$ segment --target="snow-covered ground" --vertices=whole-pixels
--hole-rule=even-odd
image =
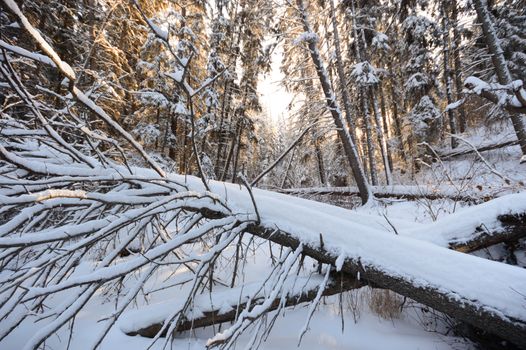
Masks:
[[[364,289],[348,292],[343,295],[343,318],[340,312],[338,295],[324,298],[309,325],[309,330],[303,338],[299,348],[305,350],[328,349],[349,349],[364,350],[397,349],[404,350],[413,349],[428,350],[469,349],[474,348],[469,341],[450,335],[444,335],[445,325],[431,313],[422,311],[416,303],[406,304],[402,312],[393,318],[384,319],[369,308],[370,289]],[[68,330],[64,329],[46,341],[46,349],[67,349],[68,340],[70,349],[89,349],[95,338],[101,330],[103,324],[100,319],[112,313],[113,304],[106,301],[102,292],[93,299],[75,320],[73,336],[70,341]],[[148,301],[138,300],[139,311],[130,311],[109,333],[99,349],[115,349],[142,350],[151,345],[151,339],[125,335],[122,329],[130,324],[129,317],[139,319],[142,312],[144,320],[155,317],[153,309],[158,309],[157,314],[164,312],[155,305],[162,305],[165,312],[173,310],[173,305],[177,305],[177,293],[161,291],[154,293]],[[302,304],[293,308],[286,309],[283,315],[278,317],[271,334],[259,349],[273,350],[297,348],[299,334],[307,319],[308,313],[308,304]],[[208,327],[182,333],[177,336],[171,348],[192,350],[205,349],[207,340],[212,337],[219,328]],[[30,317],[26,322],[0,343],[0,349],[20,349],[28,338],[37,331],[40,327],[35,317]],[[257,280],[266,271],[264,267],[268,260],[267,244],[249,259],[249,264],[243,276],[246,281]],[[166,269],[153,280],[149,282],[145,290],[157,289],[171,272]],[[237,348],[242,350],[252,334],[249,329],[240,339]],[[57,305],[71,294],[62,292],[51,300]],[[152,349],[163,349],[163,341],[153,344]],[[183,281],[185,277],[184,271],[180,277]],[[174,300],[170,307],[170,299]]]
[[[460,241],[481,225],[491,229],[498,229],[495,215],[526,212],[526,194],[522,193],[507,196],[473,209],[449,200],[407,202],[403,201],[383,201],[354,211],[270,192],[255,189],[254,194],[263,224],[293,233],[305,243],[316,243],[323,233],[326,248],[341,257],[340,262],[348,258],[360,257],[363,262],[394,276],[400,276],[424,285],[442,289],[447,293],[475,299],[494,310],[521,319],[526,319],[524,298],[513,290],[526,291],[526,273],[523,269],[447,250],[447,243],[453,240]],[[343,303],[343,318],[340,313],[338,296],[325,298],[311,322],[309,331],[300,343],[300,349],[468,349],[472,347],[470,343],[450,335],[444,335],[447,326],[428,313],[414,307],[405,307],[400,314],[391,319],[383,319],[370,309],[366,301],[369,289],[354,292],[354,298],[362,300],[357,320],[347,302]],[[427,171],[423,171],[418,181],[422,186],[438,178],[443,182],[455,179],[473,185],[493,186],[498,194],[503,185],[514,186],[513,193],[521,190],[526,165],[519,165],[516,147],[484,153],[491,166],[466,156],[443,164],[435,164]],[[110,332],[102,344],[101,349],[146,349],[151,340],[138,336],[130,337],[122,332],[142,312],[147,320],[177,309],[177,297],[183,292],[174,288],[150,293],[148,300],[139,299]],[[113,307],[102,289],[75,318],[71,340],[67,329],[63,329],[45,342],[49,349],[66,349],[70,340],[70,349],[89,349],[102,327],[101,319],[112,313]],[[308,308],[303,306],[285,310],[285,317],[279,316],[271,334],[260,349],[287,349],[298,346],[298,336],[308,316]],[[231,208],[241,213],[253,213],[248,191],[239,185],[212,183],[210,189],[225,199]],[[242,279],[246,282],[258,281],[268,272],[269,252],[266,247],[250,251]],[[0,343],[0,349],[19,349],[41,326],[37,316],[30,316],[25,322]],[[207,341],[219,330],[209,328],[179,334],[172,348],[204,349]],[[169,267],[162,267],[154,278],[145,286],[146,290],[157,289],[169,275],[172,281],[186,278],[184,269],[174,277]],[[51,307],[75,296],[74,290],[56,294],[45,307]],[[187,180],[193,190],[203,190],[199,180],[191,177],[176,177],[180,181]],[[87,273],[94,268],[85,261],[75,274]],[[238,348],[242,348],[252,335],[250,331],[241,336]],[[228,265],[224,265],[218,273],[227,275]],[[162,341],[156,343],[151,349],[162,349]],[[502,174],[495,174],[491,165]]]
[[[410,349],[431,350],[468,349],[474,348],[469,342],[457,337],[442,335],[443,327],[435,326],[431,317],[424,315],[419,311],[409,309],[403,312],[400,317],[390,320],[383,319],[371,312],[366,304],[362,305],[360,318],[355,323],[351,310],[345,309],[343,318],[344,328],[342,332],[342,318],[339,313],[338,297],[327,297],[324,303],[314,315],[310,323],[310,331],[306,333],[299,347],[303,350],[332,349],[380,350],[389,349],[406,350]],[[292,309],[287,309],[284,316],[278,318],[270,336],[260,349],[276,350],[297,348],[299,333],[306,320],[308,308],[303,305]],[[88,305],[87,310],[80,313],[75,322],[75,329],[69,349],[87,349],[100,330],[99,318],[111,312],[111,306],[103,303],[103,297],[98,297],[99,302],[93,302]],[[99,349],[111,349],[144,350],[150,345],[151,339],[138,336],[131,337],[124,334],[118,327],[113,327]],[[215,334],[212,327],[178,335],[173,345],[172,349],[206,349],[206,341]],[[2,349],[20,349],[25,340],[39,328],[38,323],[34,324],[26,323],[0,344]],[[68,332],[62,331],[46,342],[47,349],[66,349],[68,338]],[[250,330],[240,340],[237,349],[243,349],[251,334]],[[162,349],[162,342],[158,342],[151,349]],[[426,331],[425,318],[430,324]]]

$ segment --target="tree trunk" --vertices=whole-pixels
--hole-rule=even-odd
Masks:
[[[220,179],[221,181],[225,180],[228,174],[228,171],[229,167],[234,151],[236,144],[237,139],[237,135],[239,132],[240,124],[236,122],[236,128],[235,133],[231,141],[231,144],[229,148],[228,154],[226,159]]]
[[[383,162],[386,179],[386,183],[389,185],[392,183],[391,168],[388,157],[388,152],[386,140],[384,132],[384,128],[382,124],[382,116],[381,118],[378,105],[377,98],[374,92],[374,88],[372,86],[369,90],[371,99],[375,121],[376,131],[378,143],[379,144]]]
[[[392,108],[395,134],[399,144],[398,149],[400,157],[403,161],[407,163],[407,156],[405,152],[404,147],[402,135],[402,127],[398,107],[398,102],[397,95],[395,89],[395,83],[396,77],[392,76],[390,84],[390,96]],[[389,65],[389,70],[392,71],[391,65]]]
[[[348,90],[346,84],[346,80],[344,71],[341,51],[340,40],[337,23],[335,11],[334,0],[329,0],[330,6],[332,22],[334,41],[334,45],[336,58],[335,63],[337,71],[340,88],[340,92],[342,99],[344,107],[345,115],[348,126],[350,130],[350,135],[354,144],[356,144],[356,133],[355,135],[356,125],[354,119],[352,115],[352,110]]]
[[[321,57],[316,44],[316,39],[308,40],[308,46],[311,58],[314,64],[326,101],[327,105],[338,131],[339,136],[343,145],[347,159],[353,172],[354,178],[360,191],[360,196],[363,203],[367,203],[371,196],[369,185],[365,177],[362,166],[357,153],[355,145],[348,130],[345,126],[343,118],[328,78],[327,73],[322,62]],[[304,5],[302,0],[297,0],[297,4],[299,9],[304,30],[308,33],[313,33],[310,27]]]
[[[443,69],[444,81],[446,92],[446,97],[448,105],[453,104],[453,84],[451,71],[450,66],[450,55],[449,22],[446,3],[449,0],[442,0],[441,6],[442,20],[442,30],[443,52]],[[453,109],[447,109],[447,114],[449,123],[450,133],[455,135],[457,132],[455,116]],[[451,137],[451,146],[453,149],[457,147],[457,140],[453,137]]]
[[[501,315],[497,312],[482,305],[466,296],[446,290],[437,286],[430,285],[422,281],[414,281],[398,273],[386,271],[373,264],[358,259],[346,258],[341,267],[341,271],[351,275],[359,275],[361,280],[365,280],[369,284],[387,288],[393,291],[467,323],[511,342],[521,347],[526,347],[526,339],[524,335],[526,331],[526,322],[507,315]],[[292,235],[274,228],[270,229],[255,227],[248,231],[278,244],[296,249],[302,242]],[[303,244],[303,253],[319,262],[335,266],[339,256],[314,244],[307,245]]]
[[[186,319],[177,327],[177,332],[181,332],[203,327],[207,327],[227,322],[235,321],[238,317],[240,312],[247,307],[246,302],[238,305],[231,305],[232,307],[226,311],[219,308],[212,311],[203,312],[202,316]],[[360,288],[366,285],[363,281],[356,280],[353,276],[334,272],[323,293],[323,296],[329,296]],[[275,299],[266,312],[275,310],[281,307],[290,307],[315,300],[318,291],[318,287],[304,290],[300,294],[288,295],[284,301],[284,305],[281,304],[283,301],[281,296]],[[139,335],[145,337],[154,338],[163,326],[163,322],[151,324],[135,330],[127,331],[126,335],[133,336]],[[251,306],[253,307],[259,304],[264,297],[252,299]],[[241,288],[233,289],[233,292],[237,295],[243,294]],[[162,335],[166,337],[166,328]]]
[[[224,127],[225,113],[229,105],[230,95],[229,90],[230,92],[230,87],[229,80],[225,80],[224,89],[222,100],[222,105],[221,109],[219,125],[217,139],[217,148],[216,152],[214,172],[215,172],[217,178],[220,178],[221,174],[220,172],[222,163],[221,160],[222,160],[223,146],[226,141],[225,133],[223,129]]]
[[[285,170],[280,187],[281,189],[285,188],[288,177],[289,172],[293,162],[295,154],[295,150],[294,148],[289,159],[289,161]]]
[[[368,159],[372,185],[378,185],[378,178],[376,166],[375,151],[375,147],[373,139],[372,130],[372,125],[369,109],[368,97],[366,93],[368,91],[364,88],[361,88],[360,98],[362,106],[365,133],[367,149],[367,157]]]
[[[463,252],[470,252],[491,246],[492,245],[522,238],[526,235],[526,215],[507,215],[498,217],[505,227],[505,230],[494,233],[489,233],[475,232],[473,236],[465,242],[461,244],[455,242],[449,244],[449,248],[455,250]],[[220,309],[225,309],[224,304],[212,311],[205,312],[202,316],[187,319],[176,328],[178,332],[188,331],[196,328],[212,326],[221,323],[235,321],[241,310],[245,309],[247,305],[243,303],[238,305],[230,305],[229,311],[223,311]],[[332,272],[330,280],[323,293],[324,296],[328,296],[338,294],[368,285],[367,281],[361,278],[359,280],[355,278],[353,274]],[[317,288],[303,290],[300,294],[287,295],[285,303],[285,307],[295,306],[302,303],[314,301],[317,293]],[[131,336],[139,335],[152,338],[162,329],[163,321],[125,332]],[[275,300],[267,311],[271,311],[277,309],[281,301],[281,296]],[[239,287],[232,290],[234,295],[238,295],[243,294]],[[258,298],[252,301],[252,307],[258,304]],[[381,285],[372,284],[372,286],[381,288]]]
[[[471,148],[463,150],[459,150],[447,153],[438,154],[439,157],[444,160],[464,155],[466,155],[478,152],[482,152],[501,148],[518,145],[518,140],[514,140],[508,141],[502,143],[492,144],[484,146],[474,149]]]
[[[455,99],[459,101],[462,97],[463,86],[462,79],[462,66],[460,56],[461,38],[460,33],[458,28],[459,24],[458,19],[458,11],[457,0],[451,0],[452,12],[451,18],[453,25],[453,55],[454,71],[456,92]],[[465,109],[463,105],[458,107],[458,119],[459,129],[460,133],[465,133],[467,124]]]
[[[327,184],[325,172],[325,168],[324,163],[322,150],[321,150],[319,138],[315,137],[314,141],[314,145],[317,163],[318,173],[320,182],[323,186]]]
[[[306,133],[310,130],[313,125],[311,125],[304,130],[287,148],[284,152],[283,151],[279,157],[270,165],[253,180],[250,185],[252,186],[256,186],[259,181],[278,164],[279,164],[284,157],[293,149],[298,145]]]
[[[242,126],[241,126],[238,133],[236,143],[236,150],[234,158],[233,168],[231,182],[235,183],[237,176],[237,169],[238,167],[240,154],[242,146],[242,138],[243,130]]]
[[[492,58],[493,65],[497,74],[498,82],[503,85],[511,84],[512,78],[510,73],[498,38],[485,0],[474,0],[473,3],[476,10],[478,19],[482,26],[485,40]],[[523,155],[526,155],[526,128],[523,122],[523,118],[520,114],[514,113],[510,113],[510,117],[522,151]],[[519,101],[526,107],[526,102],[521,101],[521,96],[526,94],[522,88],[517,94]]]
[[[385,98],[382,85],[378,86],[378,90],[380,97],[380,107],[383,124],[383,131],[385,136],[388,141],[386,143],[386,148],[390,170],[391,174],[394,168],[391,147],[389,141],[391,138],[391,136],[387,114],[385,102]]]

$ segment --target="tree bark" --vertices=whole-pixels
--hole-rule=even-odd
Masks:
[[[370,94],[373,110],[375,122],[377,138],[377,142],[379,143],[380,147],[386,180],[387,185],[390,185],[392,183],[391,168],[389,161],[387,144],[382,121],[380,114],[377,98],[373,87],[370,87]]]
[[[450,295],[447,291],[420,283],[416,283],[401,275],[384,271],[373,265],[358,259],[346,258],[340,270],[354,276],[359,274],[361,280],[365,280],[369,284],[377,285],[388,289],[445,313],[452,317],[505,339],[520,347],[526,347],[526,339],[524,335],[526,331],[526,321],[503,315],[499,315],[490,309],[485,308],[467,297],[458,294]],[[271,229],[260,227],[253,227],[249,232],[278,244],[296,249],[302,242],[293,236],[281,230]],[[318,246],[311,244],[303,245],[303,253],[321,263],[335,265],[338,256]]]
[[[446,97],[448,105],[453,104],[453,88],[452,73],[450,67],[450,53],[449,22],[446,3],[449,0],[442,0],[441,6],[442,18],[443,63],[443,69],[444,81],[446,93]],[[447,113],[450,131],[451,134],[456,134],[457,130],[454,109],[448,109]],[[453,137],[451,137],[451,148],[457,148],[457,140]]]
[[[353,172],[354,178],[360,191],[360,196],[364,204],[370,199],[371,194],[367,180],[365,177],[362,166],[357,153],[356,147],[348,130],[345,126],[341,111],[339,107],[333,90],[328,79],[327,73],[322,62],[321,57],[316,44],[316,40],[312,39],[307,42],[311,58],[316,68],[316,70],[325,98],[329,110],[336,126],[340,138],[344,148],[347,159]],[[308,33],[313,33],[310,27],[304,5],[302,0],[297,0],[297,4],[299,9],[304,30]]]
[[[330,6],[334,40],[334,46],[336,58],[335,62],[337,70],[338,77],[340,88],[340,92],[342,99],[344,107],[345,115],[348,126],[350,130],[350,135],[355,145],[356,143],[356,133],[355,135],[356,125],[354,119],[352,115],[352,110],[348,90],[346,84],[346,80],[345,73],[343,68],[343,64],[341,51],[340,38],[337,23],[334,2],[334,0],[329,1]]]
[[[370,186],[375,198],[394,198],[410,200],[429,199],[427,200],[448,199],[455,201],[460,201],[474,203],[479,203],[495,198],[487,194],[475,195],[459,193],[455,194],[433,189],[428,191],[424,188],[408,189],[409,190],[397,189],[392,186]],[[360,194],[357,188],[352,186],[346,187],[297,188],[282,189],[278,192],[295,195],[322,195],[345,196],[355,196]]]
[[[456,92],[455,96],[456,100],[461,100],[462,96],[463,87],[462,78],[462,68],[460,52],[461,42],[461,38],[460,33],[458,28],[459,24],[458,19],[458,7],[457,0],[451,0],[451,11],[452,15],[451,20],[453,24],[453,55],[454,71]],[[462,104],[458,109],[458,120],[460,134],[461,133],[465,132],[467,124],[465,109]]]
[[[383,131],[385,136],[387,140],[390,140],[391,136],[389,125],[389,121],[388,120],[386,111],[385,98],[382,85],[381,84],[378,88],[380,99],[380,107],[382,119],[383,127]],[[393,161],[391,147],[389,141],[386,141],[386,149],[388,160],[391,174],[393,171]]]
[[[513,141],[509,141],[497,144],[493,144],[480,147],[475,150],[471,148],[470,149],[462,150],[456,150],[458,151],[442,154],[438,154],[440,158],[444,160],[464,155],[491,150],[507,147],[517,145],[519,144],[518,140],[511,140]]]
[[[486,0],[474,0],[473,3],[476,10],[478,19],[482,26],[485,40],[489,50],[499,83],[503,85],[511,84],[512,78],[508,68],[507,63],[502,50],[499,39],[496,33],[493,22],[488,9]],[[522,151],[523,155],[526,155],[526,128],[523,122],[523,118],[520,114],[514,113],[510,113],[510,117]],[[518,99],[525,108],[526,106],[526,92],[522,89],[516,93]]]
[[[222,323],[235,321],[241,311],[247,307],[246,302],[238,305],[233,305],[230,311],[223,311],[219,308],[215,310],[203,313],[203,316],[192,319],[185,319],[177,328],[177,332],[181,332],[203,327],[207,327]],[[360,281],[347,274],[334,272],[323,293],[323,296],[329,296],[360,288],[366,285],[365,281]],[[318,287],[306,290],[303,293],[295,295],[288,295],[285,299],[284,307],[289,307],[312,301],[316,298]],[[162,327],[164,323],[157,323],[135,330],[125,333],[130,336],[134,336],[139,335],[145,337],[151,338],[155,337]],[[282,301],[282,297],[278,297],[272,303],[268,311],[272,311],[278,309]],[[252,301],[252,306],[257,305],[258,299]],[[166,336],[166,331],[161,336]]]

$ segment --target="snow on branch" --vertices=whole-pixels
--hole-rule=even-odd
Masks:
[[[525,94],[522,80],[515,80],[509,84],[503,85],[496,83],[490,83],[473,76],[471,76],[465,79],[464,84],[467,93],[473,93],[481,96],[491,101],[501,107],[511,112],[518,113],[522,113],[526,112],[526,105],[523,105],[518,96]]]
[[[319,39],[317,34],[313,32],[307,32],[307,31],[302,33],[292,41],[294,45],[299,45],[304,42],[317,42]]]

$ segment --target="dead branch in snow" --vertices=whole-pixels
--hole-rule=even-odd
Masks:
[[[526,106],[518,105],[513,103],[506,98],[503,98],[502,93],[502,89],[496,89],[486,88],[477,90],[477,86],[472,83],[468,81],[464,84],[469,93],[470,92],[477,94],[498,106],[500,106],[507,111],[512,114],[522,114],[526,113]]]
[[[449,247],[454,250],[467,253],[486,248],[500,243],[515,242],[526,237],[526,214],[520,215],[502,215],[498,217],[498,219],[503,227],[497,232],[489,232],[482,226],[478,227],[476,231],[468,238],[463,238],[461,242],[452,241],[449,243]]]
[[[249,184],[252,186],[256,186],[259,181],[277,165],[281,162],[286,155],[297,146],[302,139],[305,134],[316,124],[311,124],[303,130],[295,140],[282,152],[280,156],[262,172]]]

